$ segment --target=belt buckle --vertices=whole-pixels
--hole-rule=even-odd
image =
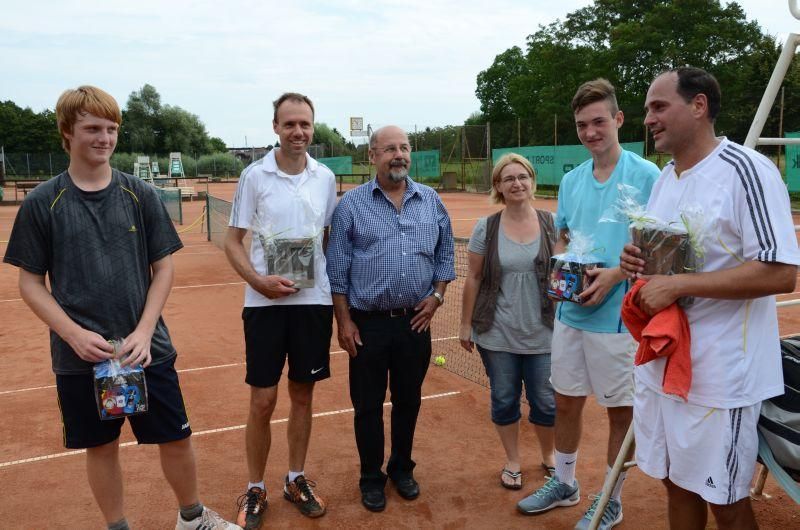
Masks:
[[[389,316],[392,318],[403,316],[407,315],[407,309],[405,308],[396,308],[398,309],[393,309],[389,310]]]

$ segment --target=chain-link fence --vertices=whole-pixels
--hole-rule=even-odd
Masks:
[[[5,179],[12,182],[22,180],[46,180],[66,170],[69,165],[69,158],[65,152],[51,153],[14,153],[4,152],[4,159]],[[223,179],[238,178],[246,163],[232,154],[226,153],[218,153],[203,155],[198,155],[183,153],[182,158],[183,166],[187,178],[200,178]],[[111,160],[111,165],[121,171],[133,174],[134,170],[134,164],[142,153],[115,153]],[[169,161],[169,155],[145,154],[155,166],[159,174],[167,175]]]

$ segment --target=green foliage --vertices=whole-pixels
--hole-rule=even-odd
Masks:
[[[209,146],[212,153],[223,152],[227,152],[227,147],[224,141],[217,137],[211,137],[209,140]]]
[[[116,152],[167,153],[177,151],[184,153],[203,154],[226,151],[225,143],[220,138],[210,138],[204,125],[197,116],[177,106],[163,105],[158,90],[146,83],[142,88],[130,94],[126,107],[122,111],[122,120]],[[36,114],[29,108],[22,109],[11,101],[0,101],[0,143],[8,153],[20,152],[27,153],[56,153],[62,150],[60,136],[57,129],[55,113],[49,109]]]
[[[4,146],[6,152],[34,152],[61,151],[61,139],[57,129],[55,113],[49,110],[45,110],[39,113],[35,113],[29,108],[22,108],[10,101],[0,101],[0,145]]]
[[[707,69],[717,77],[723,89],[723,110],[717,124],[718,131],[740,142],[744,139],[778,54],[774,40],[763,34],[757,22],[747,20],[741,7],[735,1],[723,6],[719,0],[596,0],[593,4],[568,14],[565,20],[542,26],[528,38],[526,51],[513,47],[498,55],[491,66],[477,75],[477,93],[485,119],[492,122],[492,146],[515,145],[517,132],[511,119],[519,118],[528,124],[520,133],[522,145],[552,143],[555,117],[559,144],[578,143],[569,102],[580,83],[598,77],[607,77],[617,87],[617,97],[627,120],[620,135],[623,141],[641,139],[643,128],[643,106],[647,89],[654,76],[667,69],[688,64]],[[800,103],[800,66],[795,60],[785,81],[788,108]],[[800,114],[785,115],[787,131],[800,127]],[[773,113],[764,130],[777,134],[777,111]]]
[[[355,147],[351,142],[347,142],[338,130],[330,127],[324,123],[314,123],[314,134],[312,144],[323,144],[327,146],[326,151],[326,156],[352,156],[355,151]]]
[[[155,87],[145,84],[141,89],[130,94],[126,108],[123,112],[123,122],[120,132],[118,151],[154,152],[165,153],[171,152],[194,153],[204,154],[214,152],[221,142],[224,150],[224,141],[212,144],[204,125],[197,116],[177,106],[162,105],[161,98]]]

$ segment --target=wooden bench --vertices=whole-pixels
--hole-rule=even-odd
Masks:
[[[194,187],[185,186],[181,187],[177,187],[179,188],[181,196],[181,200],[187,197],[191,200],[198,195],[196,191],[195,191]]]
[[[23,198],[43,181],[17,181],[14,183],[15,191],[15,202],[19,201],[18,196],[18,191],[23,191]]]

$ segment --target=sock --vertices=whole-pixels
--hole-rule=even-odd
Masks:
[[[293,482],[298,476],[300,476],[304,475],[304,471],[294,472],[296,471],[289,471],[288,474],[288,480],[289,482]]]
[[[203,504],[199,502],[185,507],[180,507],[180,514],[182,519],[186,521],[190,521],[196,519],[201,516],[204,508]]]
[[[555,451],[556,471],[556,475],[559,481],[569,485],[573,484],[575,480],[575,473],[577,457],[577,451],[573,453],[562,453],[557,450]]]
[[[266,491],[265,484],[263,480],[257,483],[249,482],[248,485],[247,489],[248,491],[254,487],[259,487],[262,491]]]
[[[611,493],[611,498],[621,503],[621,493],[624,481],[626,480],[627,471],[622,471],[619,475],[617,480]],[[606,478],[611,473],[611,467],[607,467]]]
[[[113,523],[109,523],[107,526],[108,530],[130,530],[127,520],[123,516],[123,518]]]

